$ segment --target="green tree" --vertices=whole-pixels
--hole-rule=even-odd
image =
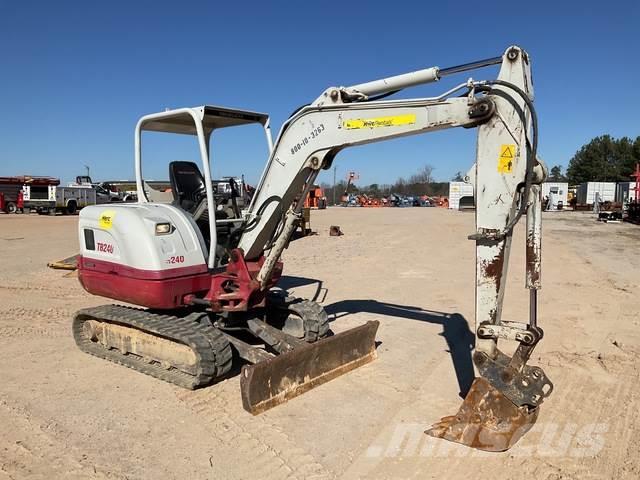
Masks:
[[[615,139],[608,135],[604,135],[595,138],[579,149],[570,161],[567,171],[568,180],[574,184],[591,181],[627,181],[634,168],[636,163],[640,162],[640,136],[633,141],[627,137]]]
[[[464,181],[464,176],[461,171],[459,171],[452,177],[451,181],[458,182]]]
[[[555,165],[557,166],[552,167],[550,171],[548,179],[549,181],[558,182],[562,182],[566,180],[566,178],[563,174],[562,171],[562,167],[559,165]]]

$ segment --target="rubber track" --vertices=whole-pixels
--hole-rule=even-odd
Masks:
[[[104,305],[78,311],[74,317],[72,329],[75,342],[81,350],[97,357],[108,360],[184,388],[193,389],[206,384],[228,372],[231,367],[232,352],[229,344],[219,331],[210,325],[197,323],[194,318],[155,314],[139,309],[116,305]],[[83,323],[88,320],[97,320],[137,329],[190,347],[196,355],[197,365],[196,375],[189,374],[175,368],[166,368],[156,362],[148,363],[134,355],[123,355],[118,349],[106,349],[101,345],[92,341],[83,334]]]
[[[329,332],[329,325],[328,316],[325,310],[319,303],[309,300],[300,300],[288,304],[288,309],[301,317],[304,324],[305,336],[304,340],[310,343],[312,343],[326,336]]]

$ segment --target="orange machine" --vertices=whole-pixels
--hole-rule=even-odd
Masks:
[[[379,199],[372,197],[367,196],[369,195],[363,194],[357,196],[357,201],[360,206],[365,207],[377,207],[381,206],[381,203]]]
[[[323,188],[319,186],[315,185],[310,189],[309,193],[305,199],[304,207],[308,208],[317,209],[325,209],[327,205],[327,200]]]

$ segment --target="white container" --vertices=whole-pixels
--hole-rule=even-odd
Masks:
[[[617,184],[616,195],[616,202],[622,203],[626,203],[635,199],[636,183],[635,181],[631,182],[620,182]]]
[[[551,204],[551,210],[558,210],[558,204],[561,203],[565,209],[568,205],[568,183],[564,182],[544,182],[542,185],[542,198],[549,197]]]
[[[449,187],[449,209],[459,209],[460,200],[463,197],[469,196],[474,197],[474,189],[473,185],[465,182],[450,182]]]
[[[595,195],[598,191],[600,201],[604,202],[608,201],[615,202],[616,184],[613,182],[584,182],[578,187],[577,196],[577,202],[580,204],[593,204],[595,200]]]

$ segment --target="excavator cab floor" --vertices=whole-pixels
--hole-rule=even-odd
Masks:
[[[453,416],[444,417],[425,432],[431,436],[444,439],[484,451],[499,452],[508,450],[532,427],[538,417],[538,408],[518,407],[485,379],[480,377],[475,379],[457,414]]]

